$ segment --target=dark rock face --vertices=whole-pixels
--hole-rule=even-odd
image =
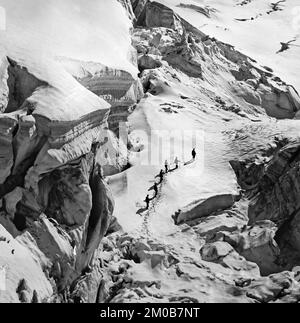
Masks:
[[[122,5],[124,7],[128,14],[128,17],[133,21],[135,20],[135,16],[132,6],[132,1],[130,0],[118,0]]]
[[[143,22],[142,21],[142,26],[149,27],[149,28],[154,27],[163,27],[168,28],[179,31],[181,30],[182,32],[182,27],[180,18],[169,8],[159,3],[155,2],[148,2],[144,10],[145,10],[145,18]],[[138,22],[140,21],[139,19]]]
[[[91,193],[92,191],[89,185],[89,176],[93,165],[88,165],[88,158],[82,158],[76,166],[76,164],[68,166],[64,169],[54,171],[42,185],[44,184],[45,188],[43,191],[47,190],[49,184],[51,188],[48,197],[46,198],[48,201],[45,213],[48,217],[55,219],[60,224],[75,228],[83,225],[86,221],[86,215],[90,213],[92,206]],[[51,180],[54,183],[51,185]]]
[[[99,141],[100,135],[105,135],[110,104],[88,91],[52,61],[56,74],[51,77],[43,71],[48,70],[43,66],[32,66],[30,59],[20,62],[7,58],[2,60],[1,72],[7,86],[1,86],[2,113],[0,117],[1,139],[4,143],[1,147],[1,159],[0,182],[0,196],[2,203],[0,219],[1,227],[21,242],[11,251],[13,256],[17,252],[28,251],[28,262],[35,264],[38,277],[28,278],[29,291],[22,290],[19,294],[20,301],[25,302],[37,301],[51,296],[50,276],[54,287],[60,292],[68,289],[89,265],[97,248],[108,229],[114,207],[113,196],[100,174],[96,172],[96,157],[103,147]],[[40,279],[42,288],[37,288],[34,284],[34,279]],[[78,94],[73,98],[68,91],[71,87]],[[123,91],[125,97],[133,83],[132,78],[130,85]],[[59,112],[52,114],[55,107]],[[35,265],[31,265],[32,271]],[[72,110],[68,111],[69,106]]]
[[[146,55],[146,54],[142,56],[138,59],[139,69],[141,72],[148,69],[154,69],[158,68],[162,66],[162,64],[160,60],[155,58],[150,55]]]
[[[299,197],[300,190],[298,181],[300,173],[298,168],[300,159],[300,146],[298,142],[294,144],[290,144],[284,147],[277,153],[266,167],[265,169],[264,176],[259,180],[258,184],[261,192],[256,197],[251,204],[249,210],[249,215],[250,223],[254,221],[268,219],[281,226],[285,221],[298,212],[300,205]]]
[[[300,190],[300,174],[299,170],[300,160],[300,143],[297,141],[286,144],[282,147],[279,146],[273,153],[269,161],[258,166],[250,162],[247,163],[247,169],[259,170],[256,172],[247,172],[241,177],[237,167],[233,165],[240,179],[243,178],[242,182],[247,182],[253,184],[244,186],[246,190],[251,198],[248,214],[249,218],[249,223],[253,225],[258,221],[269,220],[276,224],[278,229],[275,238],[280,248],[281,252],[280,260],[282,266],[287,266],[290,270],[294,264],[298,263],[300,246],[299,241],[299,218],[300,202],[299,198]]]
[[[8,59],[9,65],[8,69],[8,73],[9,77],[8,78],[7,83],[9,90],[9,95],[6,110],[5,108],[5,113],[13,112],[18,109],[24,103],[27,98],[31,96],[35,89],[41,86],[46,86],[47,84],[45,82],[41,81],[27,71],[26,68],[19,66],[16,62],[11,59]]]
[[[274,239],[276,234],[277,228],[275,224],[269,221],[263,221],[261,222],[256,222],[253,226],[246,228],[241,232],[237,231],[233,233],[229,234],[224,234],[224,241],[228,242],[239,254],[249,261],[256,263],[260,269],[261,275],[267,276],[276,272],[283,271],[281,267],[276,264],[280,254],[280,250],[277,244]]]

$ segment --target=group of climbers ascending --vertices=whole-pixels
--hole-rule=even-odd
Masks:
[[[155,199],[157,197],[158,193],[159,185],[162,184],[163,180],[164,180],[164,176],[170,172],[170,166],[168,160],[166,160],[165,163],[165,172],[162,168],[158,176],[160,180],[159,183],[157,183],[155,182],[154,186],[151,188],[153,189],[155,193],[153,198],[150,198],[148,193],[144,202],[146,203],[146,208],[148,211],[151,200]],[[175,167],[176,170],[177,168],[178,170],[180,161],[179,160],[177,156],[174,161]],[[193,161],[195,160],[197,155],[195,147],[192,151],[192,155]],[[186,165],[185,163],[184,165]]]

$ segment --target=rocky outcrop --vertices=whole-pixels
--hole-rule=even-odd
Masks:
[[[148,1],[136,1],[132,3],[137,20],[136,25],[150,28],[155,27],[163,27],[172,29],[181,32],[183,31],[180,17],[175,14],[173,10],[160,3],[156,2]]]
[[[258,184],[260,189],[260,193],[255,198],[252,202],[249,209],[249,214],[250,222],[267,219],[271,220],[277,224],[281,225],[294,214],[298,211],[299,207],[297,204],[298,189],[297,178],[298,180],[297,166],[299,158],[299,143],[292,143],[282,148],[271,160],[266,166],[264,172],[263,176],[259,179]]]
[[[208,216],[217,211],[231,208],[235,202],[236,198],[232,195],[228,194],[223,194],[225,195],[220,195],[211,197],[204,201],[199,201],[195,202],[181,210],[174,216],[174,220],[176,224],[179,224],[197,219]]]
[[[209,243],[204,245],[200,251],[201,256],[204,261],[217,263],[220,264],[226,268],[230,268],[232,269],[237,268],[241,271],[247,272],[249,274],[255,275],[259,276],[259,269],[257,265],[249,262],[244,258],[237,253],[231,245],[225,242],[217,242],[213,243]]]
[[[278,264],[278,260],[280,255],[280,250],[275,240],[274,240],[277,229],[276,225],[269,221],[259,222],[250,227],[244,226],[241,230],[237,230],[234,232],[224,232],[220,231],[216,236],[228,243],[242,256],[249,261],[255,263],[259,266],[261,275],[266,276],[283,270]]]
[[[291,119],[295,118],[300,109],[300,98],[298,94],[293,87],[285,85],[281,86],[282,87],[276,86],[270,86],[260,85],[258,89],[258,93],[259,93],[262,99],[262,106],[266,111],[269,116],[274,117],[278,119]]]
[[[162,62],[159,59],[152,55],[148,55],[147,54],[140,56],[138,61],[139,69],[142,73],[145,70],[150,69],[154,69],[158,68],[162,66]]]
[[[133,21],[135,21],[135,16],[132,5],[132,1],[130,0],[118,0],[125,9],[127,13],[129,18]]]
[[[35,291],[38,295],[40,302],[45,301],[51,297],[53,293],[53,287],[44,274],[40,261],[42,258],[32,252],[33,244],[31,244],[31,250],[27,248],[29,243],[28,241],[27,247],[23,245],[12,237],[3,226],[0,225],[0,247],[1,255],[0,259],[1,279],[5,278],[5,290],[0,290],[0,297],[1,303],[13,303],[20,302],[31,303]],[[3,269],[4,274],[1,273]]]
[[[238,178],[243,178],[241,185],[245,182],[252,184],[244,186],[248,195],[251,199],[248,213],[249,219],[249,223],[253,225],[258,221],[270,220],[276,224],[276,234],[274,238],[280,248],[280,257],[276,251],[273,256],[277,256],[277,260],[275,264],[291,270],[293,266],[297,264],[299,260],[298,254],[299,250],[299,207],[298,203],[299,187],[298,180],[299,176],[298,172],[299,164],[299,145],[298,140],[289,143],[285,140],[278,144],[267,159],[261,159],[260,165],[249,160],[235,165],[243,165],[242,169],[254,170],[244,172],[242,177],[238,167],[234,167],[237,171]],[[255,168],[258,171],[254,172]]]
[[[58,58],[59,61],[69,73],[77,79],[79,83],[92,92],[109,103],[111,106],[110,114],[108,119],[109,129],[113,131],[118,137],[119,133],[119,124],[126,122],[131,110],[143,96],[143,90],[139,79],[135,78],[128,72],[107,67],[98,63],[90,62],[84,62],[63,58]]]
[[[1,148],[1,155],[6,157],[1,159],[0,194],[3,206],[1,222],[11,234],[22,241],[24,251],[29,246],[28,259],[48,259],[39,266],[29,263],[24,273],[31,270],[37,272],[36,278],[27,277],[26,299],[22,290],[22,301],[26,302],[31,298],[42,300],[51,296],[50,285],[46,275],[52,276],[59,291],[64,290],[76,279],[89,264],[105,233],[108,228],[113,210],[113,202],[108,188],[94,168],[97,152],[101,150],[100,137],[105,132],[110,105],[87,90],[78,83],[54,61],[45,62],[48,66],[36,66],[30,57],[18,61],[17,55],[14,59],[7,59],[6,64],[2,64],[2,75],[5,75],[8,86],[8,100],[0,119],[3,144]],[[23,268],[16,253],[18,245],[10,251],[17,267]],[[34,278],[48,283],[48,287],[44,289],[35,285]],[[19,284],[19,281],[9,279],[9,284]],[[9,286],[10,292],[18,288]],[[15,302],[13,294],[7,293]],[[12,236],[6,239],[13,241]]]

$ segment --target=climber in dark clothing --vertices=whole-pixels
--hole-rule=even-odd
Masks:
[[[153,187],[153,188],[155,192],[155,198],[158,194],[158,185],[156,182]]]
[[[159,174],[160,182],[161,184],[163,182],[164,178],[164,172],[162,169]]]
[[[146,206],[147,211],[149,209],[150,199],[149,195],[147,195],[145,200]]]
[[[167,174],[169,171],[169,164],[167,160],[165,162],[165,173]]]
[[[174,162],[175,164],[176,169],[180,168],[179,167],[179,161],[178,157],[176,157]]]
[[[195,147],[192,152],[192,155],[194,161],[196,158],[197,153],[196,152]]]

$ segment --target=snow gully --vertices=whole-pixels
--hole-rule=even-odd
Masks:
[[[114,310],[109,307],[107,309],[101,310],[100,317],[101,318],[111,318],[122,319],[126,319],[130,322],[133,318],[135,310],[124,310],[118,309],[120,310]]]

